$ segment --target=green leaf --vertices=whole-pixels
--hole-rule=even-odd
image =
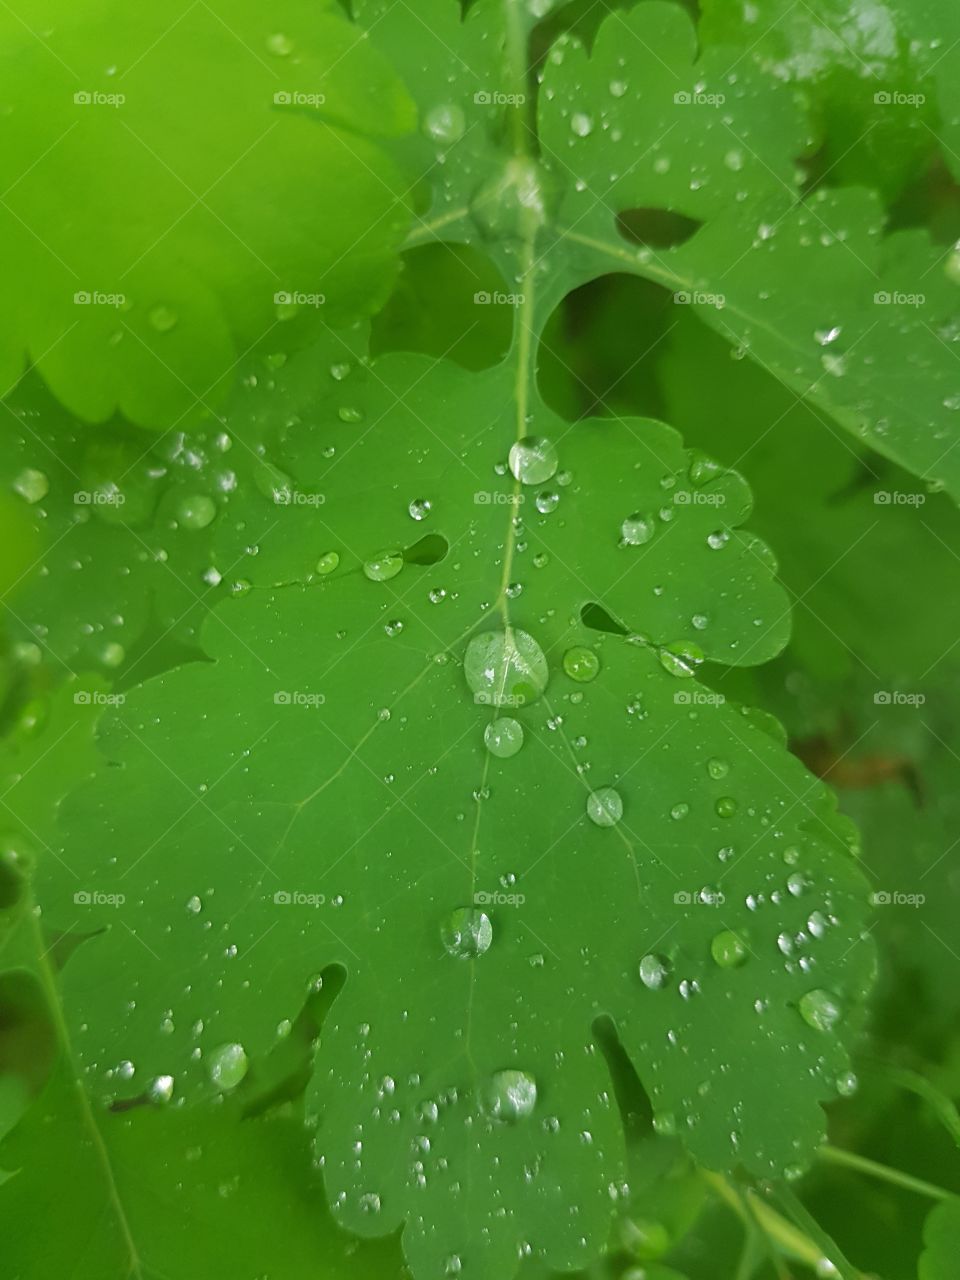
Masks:
[[[883,238],[879,201],[865,191],[819,188],[802,200],[792,157],[803,151],[809,136],[792,94],[747,61],[730,74],[731,50],[708,47],[695,62],[695,31],[679,7],[652,2],[606,19],[589,56],[574,40],[561,40],[548,58],[538,106],[545,160],[567,187],[559,216],[567,244],[578,248],[583,278],[613,270],[634,272],[661,283],[731,342],[824,410],[857,438],[956,495],[960,492],[953,404],[956,364],[950,346],[958,299],[951,264],[920,230]],[[620,234],[617,216],[634,209],[668,210],[703,224],[687,242],[664,248]]]
[[[307,1104],[317,1114],[327,1190],[341,1222],[364,1235],[404,1228],[404,1249],[415,1274],[428,1275],[456,1255],[485,1275],[507,1275],[522,1241],[554,1267],[584,1264],[604,1241],[623,1144],[590,1029],[599,1013],[610,1013],[659,1116],[707,1164],[771,1173],[806,1160],[823,1133],[818,1101],[833,1094],[873,962],[859,932],[866,890],[837,833],[829,797],[773,739],[690,677],[701,652],[722,663],[760,662],[784,644],[787,614],[765,548],[736,528],[750,508],[743,481],[689,456],[670,428],[645,419],[564,424],[541,405],[531,384],[523,327],[509,362],[482,375],[412,357],[384,357],[313,402],[311,421],[289,431],[278,463],[294,479],[284,527],[249,560],[254,588],[209,618],[202,641],[211,661],[181,668],[130,692],[120,715],[105,718],[100,744],[110,767],[70,802],[64,855],[89,895],[82,918],[109,931],[83,947],[65,973],[65,996],[79,1051],[108,1097],[127,1093],[119,1062],[134,1062],[138,1080],[169,1074],[185,1099],[234,1083],[298,1010],[311,976],[338,964],[348,982],[325,1024]],[[77,915],[72,883],[49,861],[39,887],[48,924]],[[816,980],[777,950],[776,936],[815,917]],[[775,1079],[781,1100],[775,1124],[757,1095]],[[517,437],[549,440],[517,463]],[[620,622],[627,635],[595,630],[583,620]]]
[[[335,1],[285,0],[268,11],[251,0],[224,6],[177,1],[154,12],[106,2],[84,16],[58,3],[45,36],[7,15],[2,65],[7,107],[2,125],[4,207],[0,219],[0,258],[9,300],[0,332],[0,384],[9,389],[30,358],[65,405],[84,421],[105,422],[117,411],[141,425],[162,428],[198,421],[221,399],[247,349],[263,341],[285,346],[370,311],[388,292],[397,243],[405,228],[404,181],[371,135],[394,136],[412,129],[415,109],[394,73],[343,18]]]
[[[920,1258],[918,1272],[919,1280],[956,1280],[960,1275],[960,1200],[950,1198],[932,1210],[927,1219],[924,1232],[924,1250]]]
[[[379,1280],[401,1280],[404,1272],[395,1240],[357,1244],[335,1228],[325,1207],[319,1172],[311,1167],[305,1134],[296,1119],[242,1120],[234,1108],[224,1107],[201,1114],[146,1105],[121,1114],[95,1114],[62,1062],[42,1095],[1,1148],[9,1177],[2,1187],[5,1221],[5,1266],[22,1279],[68,1274],[78,1280],[102,1280],[106,1276],[148,1280],[175,1275],[186,1280],[276,1272],[295,1280],[324,1276],[332,1280],[355,1280],[375,1274]],[[38,1217],[56,1227],[38,1234]]]

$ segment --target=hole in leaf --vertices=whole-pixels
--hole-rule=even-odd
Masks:
[[[449,550],[449,544],[446,538],[439,534],[430,534],[423,537],[403,551],[404,562],[408,564],[427,565],[437,564],[445,558]]]
[[[372,320],[371,351],[374,356],[390,351],[414,352],[451,360],[473,371],[492,367],[504,358],[509,348],[514,312],[507,283],[485,255],[465,246],[450,244],[431,244],[414,248],[403,255],[398,282],[383,311]]]
[[[621,635],[629,634],[628,629],[615,619],[609,613],[603,606],[596,602],[590,602],[582,606],[580,613],[581,621],[587,628],[607,633]]]
[[[668,209],[650,207],[625,210],[617,215],[617,228],[621,235],[630,243],[662,249],[677,247],[687,242],[703,225],[700,221]]]
[[[640,415],[665,419],[665,408],[659,382],[656,357],[660,342],[678,318],[672,294],[659,285],[635,276],[617,273],[599,278],[569,293],[549,318],[537,353],[538,385],[546,404],[568,420],[591,416]]]

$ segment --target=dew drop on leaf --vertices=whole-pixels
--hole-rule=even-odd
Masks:
[[[376,553],[363,563],[363,572],[370,581],[381,582],[390,580],[399,574],[403,567],[403,557],[401,552],[397,550],[384,550]]]
[[[842,1010],[839,1000],[831,992],[821,989],[814,989],[804,994],[799,1001],[799,1010],[804,1020],[813,1028],[822,1031],[829,1031],[842,1018]]]
[[[739,937],[733,931],[724,931],[714,936],[711,942],[711,954],[716,964],[722,968],[728,968],[735,967],[743,963],[747,956],[747,947]]]
[[[492,923],[487,914],[477,908],[466,907],[455,910],[444,923],[441,929],[441,937],[445,948],[450,955],[460,958],[472,958],[483,954],[488,950],[492,942],[493,932]]]
[[[14,490],[29,504],[34,504],[42,500],[49,491],[49,480],[45,473],[36,469],[28,468],[19,473],[13,483]]]
[[[497,1072],[490,1078],[483,1092],[482,1102],[484,1111],[490,1118],[508,1122],[526,1118],[533,1112],[537,1097],[537,1086],[534,1077],[525,1071],[509,1069]]]
[[[484,742],[491,754],[499,758],[509,758],[517,754],[523,745],[524,733],[521,724],[515,719],[508,717],[500,717],[488,724],[484,732]]]
[[[556,474],[559,463],[556,449],[552,441],[545,437],[536,437],[530,436],[518,441],[511,447],[508,459],[511,472],[522,484],[532,485],[545,483]]]
[[[655,990],[662,988],[667,981],[672,967],[669,961],[665,956],[653,953],[649,953],[642,958],[639,964],[639,975],[642,982],[648,989]]]
[[[587,799],[586,810],[591,821],[598,826],[605,827],[611,827],[617,824],[623,816],[623,802],[621,796],[614,788],[605,787],[590,792]]]
[[[327,575],[331,573],[338,567],[340,560],[339,554],[334,551],[330,551],[321,555],[316,562],[316,572],[322,575]]]
[[[600,661],[596,653],[591,649],[585,646],[576,646],[566,651],[563,658],[563,669],[570,678],[579,682],[588,682],[593,680],[600,671]]]
[[[180,527],[190,531],[198,531],[207,527],[215,518],[217,510],[215,502],[208,495],[189,495],[182,498],[178,507],[178,520]]]
[[[625,518],[621,526],[621,541],[623,546],[637,546],[645,544],[653,537],[655,530],[655,524],[653,520],[639,513],[635,513]]]
[[[214,1050],[208,1059],[207,1070],[212,1083],[221,1090],[227,1091],[236,1088],[246,1076],[248,1068],[248,1058],[243,1046],[238,1043],[227,1043]]]
[[[468,644],[464,659],[464,672],[468,686],[479,704],[498,706],[521,706],[534,700],[545,690],[548,680],[548,665],[540,645],[526,632],[512,627],[504,631],[489,631],[474,637]]]

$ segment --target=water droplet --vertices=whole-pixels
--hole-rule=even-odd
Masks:
[[[408,509],[410,516],[416,521],[423,521],[432,509],[432,504],[429,499],[419,498],[410,502]]]
[[[216,505],[213,499],[206,495],[186,495],[179,502],[177,511],[179,527],[191,531],[198,531],[207,527],[213,520],[217,513]]]
[[[477,703],[496,706],[521,706],[534,700],[544,692],[548,681],[548,665],[540,645],[526,632],[513,628],[502,631],[486,632],[474,637],[469,643],[464,658],[464,672],[467,683]]]
[[[517,720],[507,717],[500,717],[488,724],[484,733],[484,742],[491,754],[499,758],[509,758],[517,754],[523,745],[524,735],[523,728]]]
[[[459,140],[465,132],[466,120],[462,108],[456,104],[442,103],[431,108],[424,117],[422,127],[424,134],[433,140],[445,144],[451,144]]]
[[[703,651],[694,643],[687,641],[678,641],[663,647],[659,651],[660,662],[664,669],[672,675],[681,678],[693,677],[697,668],[704,660]]]
[[[624,546],[636,546],[643,545],[651,539],[655,532],[655,524],[653,520],[639,513],[634,513],[626,518],[621,524],[621,541]]]
[[[735,967],[743,963],[748,954],[747,947],[739,937],[733,931],[724,931],[714,936],[711,942],[711,954],[717,965],[723,968]]]
[[[639,963],[639,975],[642,982],[648,989],[655,990],[662,988],[667,981],[672,968],[670,961],[663,955],[651,953],[644,956]]]
[[[535,500],[535,505],[539,513],[544,514],[549,514],[553,512],[559,504],[559,494],[554,491],[548,491],[544,490],[537,494]]]
[[[294,48],[293,42],[289,37],[282,33],[274,33],[267,37],[266,44],[268,51],[276,56],[286,57],[290,55]]]
[[[852,1071],[848,1071],[840,1076],[836,1081],[836,1086],[838,1094],[843,1097],[851,1097],[856,1093],[859,1087],[859,1081],[857,1075]]]
[[[514,1121],[527,1117],[533,1112],[537,1097],[537,1087],[534,1077],[526,1072],[518,1070],[503,1070],[494,1074],[484,1090],[482,1101],[483,1109],[490,1118],[503,1121]]]
[[[593,119],[585,113],[577,112],[572,115],[570,121],[570,127],[574,134],[579,137],[587,137],[592,133],[594,126]]]
[[[713,779],[719,780],[727,776],[729,772],[729,765],[727,761],[719,758],[711,758],[707,764],[708,775]]]
[[[202,901],[199,896],[195,895],[188,899],[186,906],[187,911],[192,914],[198,914],[202,909]]]
[[[474,958],[486,952],[492,943],[493,931],[491,920],[485,913],[475,908],[460,908],[452,912],[441,928],[441,937],[445,948],[450,955],[460,958]]]
[[[362,421],[364,417],[363,410],[356,406],[341,406],[338,411],[338,416],[343,423],[358,423]]]
[[[156,331],[161,333],[170,331],[177,325],[179,318],[178,313],[168,306],[161,304],[152,308],[148,315],[149,324]]]
[[[340,557],[338,553],[334,551],[330,551],[321,555],[317,561],[316,566],[316,572],[322,575],[327,575],[333,572],[338,566],[340,561]]]
[[[525,485],[537,485],[545,483],[556,474],[559,463],[556,449],[552,441],[545,437],[536,437],[530,436],[518,441],[511,447],[508,460],[510,469],[515,478]]]
[[[49,480],[45,473],[36,469],[28,468],[19,473],[13,483],[14,490],[28,503],[32,505],[42,500],[49,491]]]
[[[247,1074],[248,1062],[246,1052],[240,1043],[227,1043],[212,1052],[207,1063],[208,1074],[213,1084],[225,1092],[238,1086]]]
[[[717,799],[715,803],[715,811],[720,818],[730,818],[736,813],[738,806],[735,798],[729,796],[725,796]]]
[[[572,679],[579,682],[588,682],[594,680],[600,670],[600,661],[594,650],[585,646],[576,646],[566,651],[563,658],[563,668],[566,674]]]
[[[402,633],[404,626],[402,620],[396,619],[387,622],[384,626],[384,630],[388,637],[392,638],[397,636]]]
[[[799,1001],[799,1010],[804,1020],[813,1028],[822,1031],[829,1031],[842,1018],[842,1009],[838,998],[827,990],[815,989],[804,994]]]
[[[150,1101],[156,1104],[164,1104],[168,1102],[173,1094],[175,1081],[172,1075],[165,1074],[156,1077],[148,1084],[147,1095]]]
[[[403,567],[403,557],[401,552],[396,550],[383,550],[370,557],[363,565],[363,571],[366,577],[372,581],[380,582],[389,580],[399,574]]]
[[[605,787],[592,791],[588,796],[586,806],[587,815],[594,824],[603,827],[612,827],[621,820],[623,813],[623,802],[621,796],[614,788]]]

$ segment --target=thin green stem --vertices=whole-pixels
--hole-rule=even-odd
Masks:
[[[944,1200],[953,1198],[954,1193],[936,1185],[914,1177],[901,1171],[864,1157],[824,1144],[817,1153],[822,1160],[835,1165],[849,1168],[869,1176],[901,1187],[936,1200]]]

